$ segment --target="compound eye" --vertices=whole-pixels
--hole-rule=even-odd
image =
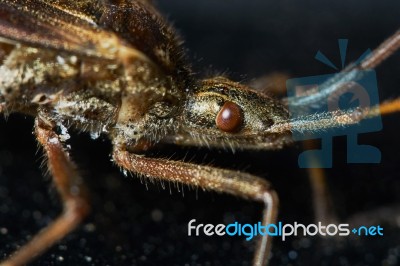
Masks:
[[[217,114],[215,122],[216,122],[216,126],[221,130],[227,132],[233,133],[239,130],[243,123],[243,119],[242,110],[238,105],[232,102],[228,101],[226,102],[225,102],[218,114]]]

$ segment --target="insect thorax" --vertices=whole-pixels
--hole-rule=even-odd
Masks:
[[[112,63],[106,63],[97,60],[83,59],[76,56],[53,51],[16,45],[5,58],[4,62],[0,69],[0,98],[1,102],[9,112],[21,112],[36,116],[39,109],[44,110],[52,116],[58,123],[92,133],[93,137],[103,133],[112,134],[116,142],[132,145],[139,139],[146,138],[152,141],[157,141],[174,128],[175,117],[179,111],[183,101],[182,89],[177,86],[172,78],[165,75],[150,62],[144,62],[140,60],[133,60],[128,67]]]

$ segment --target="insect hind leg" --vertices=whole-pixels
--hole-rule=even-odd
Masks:
[[[26,244],[9,257],[7,260],[0,263],[1,266],[11,266],[24,265],[28,263],[34,258],[44,252],[58,241],[77,227],[89,212],[89,206],[86,194],[86,190],[81,177],[77,172],[75,166],[69,157],[63,146],[59,136],[55,133],[51,125],[37,117],[35,124],[35,131],[38,141],[43,147],[47,156],[49,169],[52,176],[52,181],[61,197],[64,209],[61,215],[49,225],[41,231]]]

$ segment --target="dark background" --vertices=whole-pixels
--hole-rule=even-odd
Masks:
[[[106,139],[91,140],[86,134],[73,134],[72,146],[75,150],[73,155],[92,192],[93,211],[82,226],[36,261],[34,265],[251,265],[254,241],[246,242],[242,237],[187,237],[187,222],[194,218],[200,223],[228,223],[232,221],[251,223],[259,221],[261,205],[228,196],[209,192],[185,190],[184,195],[175,188],[164,190],[158,185],[149,184],[148,188],[135,177],[124,177],[110,161],[110,142]],[[279,1],[210,1],[169,0],[158,4],[160,8],[174,24],[184,38],[195,69],[199,76],[208,76],[214,73],[225,73],[234,79],[247,81],[273,71],[282,71],[294,78],[335,72],[314,59],[315,51],[320,50],[338,66],[340,62],[337,38],[349,38],[348,62],[357,58],[368,48],[374,48],[400,26],[400,1]],[[398,130],[399,114],[383,118],[383,131],[360,135],[360,142],[378,147],[382,153],[382,163],[375,165],[346,165],[346,141],[344,137],[334,138],[334,167],[326,171],[334,203],[334,209],[342,222],[357,216],[361,224],[379,223],[384,226],[385,236],[322,240],[316,237],[302,238],[291,237],[285,242],[275,238],[271,265],[396,265],[400,263],[399,227],[400,169]],[[42,159],[32,132],[33,119],[19,115],[11,115],[7,121],[0,120],[0,258],[9,254],[52,220],[61,210],[57,195],[49,186],[49,179],[42,177],[40,166]],[[282,151],[272,152],[241,152],[234,155],[227,152],[163,147],[160,153],[180,158],[187,154],[196,162],[211,163],[216,166],[242,170],[261,176],[271,181],[280,195],[281,205],[279,220],[288,223],[296,221],[308,224],[313,222],[311,193],[306,171],[297,167],[297,158],[302,146],[297,144]],[[381,100],[400,95],[400,57],[398,53],[376,70]]]

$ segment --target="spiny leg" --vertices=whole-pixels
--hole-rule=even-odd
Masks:
[[[267,181],[252,175],[235,171],[215,168],[177,161],[146,157],[128,152],[115,146],[113,156],[116,163],[123,168],[146,176],[150,178],[158,178],[169,181],[178,182],[185,184],[219,192],[228,193],[246,199],[257,201],[264,204],[264,208],[262,220],[263,225],[276,222],[278,209],[278,198],[276,193]],[[269,258],[272,238],[267,234],[261,237],[258,241],[253,263],[258,266],[265,265]]]
[[[41,254],[70,232],[76,228],[87,214],[89,210],[86,194],[86,190],[73,162],[70,159],[68,154],[64,149],[59,137],[54,131],[52,125],[47,124],[38,117],[35,121],[35,132],[38,140],[45,150],[48,160],[48,167],[52,176],[52,180],[62,200],[64,209],[62,214],[54,221],[35,236],[26,244],[9,257],[6,261],[0,263],[1,266],[10,266],[23,265],[28,263],[35,257]]]

